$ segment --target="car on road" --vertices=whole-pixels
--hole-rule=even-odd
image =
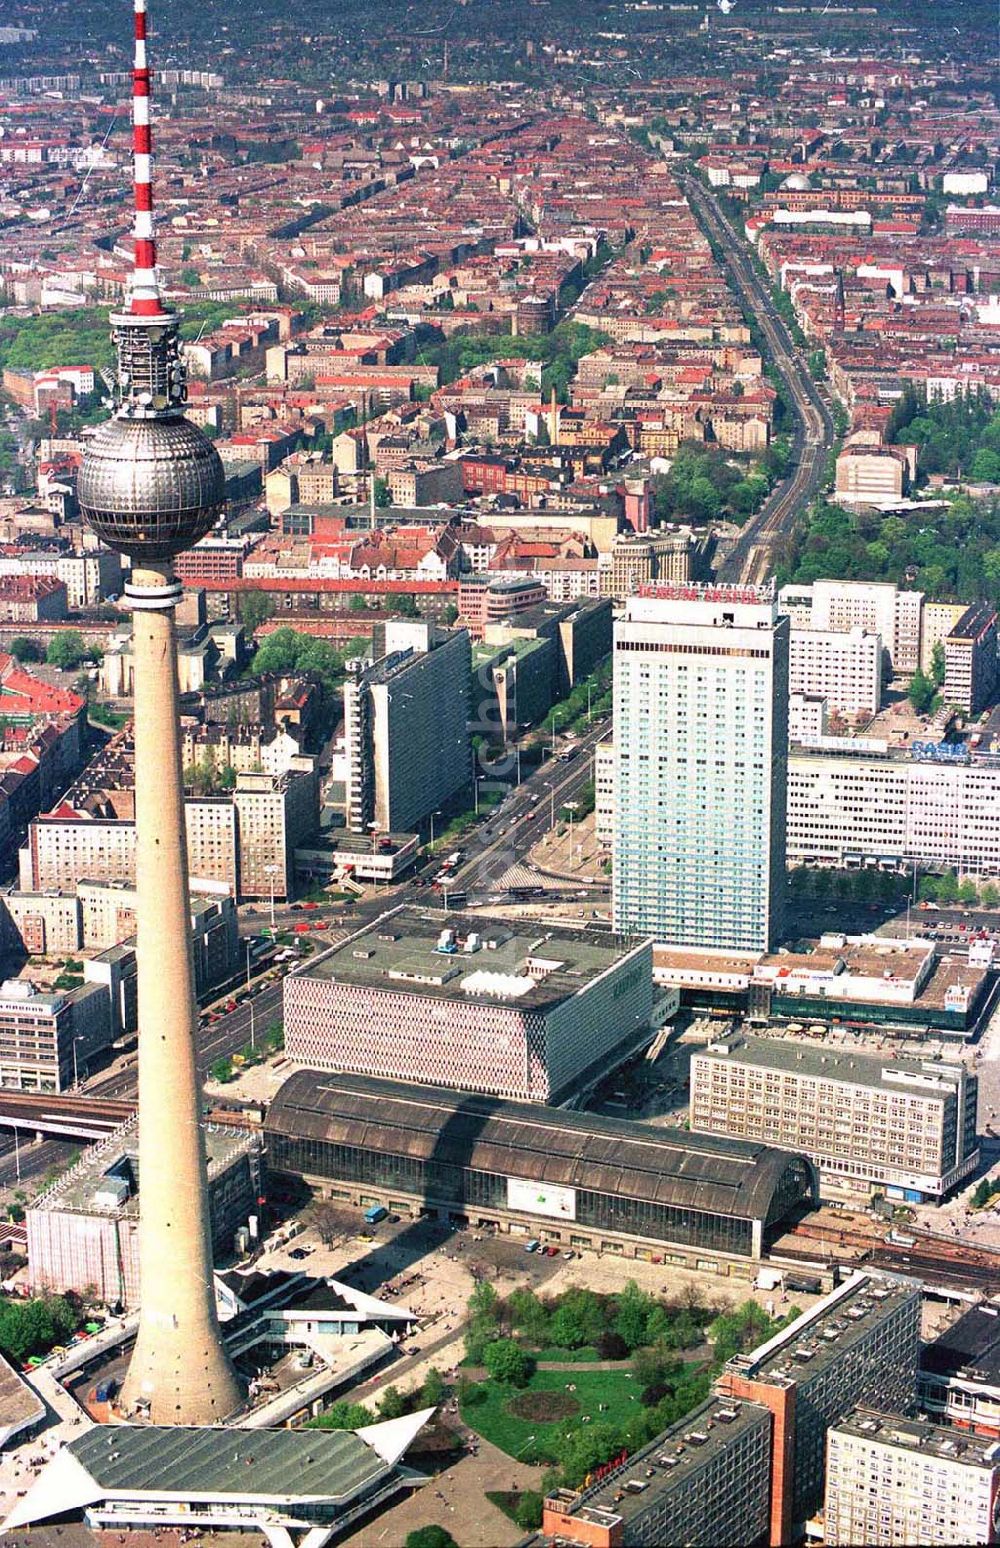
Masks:
[[[298,1247],[291,1250],[289,1257],[294,1260],[299,1261],[303,1260],[308,1256],[311,1249]]]
[[[524,1250],[529,1253],[534,1253],[538,1251],[541,1244],[537,1239],[531,1239],[524,1245]]]

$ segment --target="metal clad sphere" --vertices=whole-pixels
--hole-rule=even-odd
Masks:
[[[167,418],[113,418],[100,427],[88,444],[78,480],[78,500],[85,518],[107,545],[140,561],[164,561],[191,547],[215,525],[225,503],[225,475],[219,454],[199,428],[180,416]]]

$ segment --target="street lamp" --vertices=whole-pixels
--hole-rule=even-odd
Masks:
[[[555,828],[555,792],[554,785],[548,781],[544,781],[542,786],[550,791],[550,828]]]
[[[246,952],[246,980],[248,990],[251,986],[251,940],[248,936],[244,941]]]
[[[572,866],[573,821],[574,813],[580,804],[576,801],[563,803],[565,807],[569,812],[569,857],[570,863]]]
[[[440,809],[437,809],[430,813],[430,847],[433,852],[434,845],[434,821],[435,817],[441,815]]]
[[[273,934],[276,928],[275,911],[275,883],[274,879],[278,871],[278,867],[274,865],[269,865],[264,867],[264,873],[269,877],[270,883],[270,926]]]

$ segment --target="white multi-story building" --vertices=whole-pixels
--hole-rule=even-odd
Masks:
[[[771,588],[666,584],[645,587],[628,600],[614,633],[615,770],[613,800],[613,921],[620,934],[648,934],[661,943],[765,951],[781,933],[784,886],[789,624],[777,612]]]
[[[311,759],[305,759],[307,767],[291,769],[282,774],[242,773],[237,776],[233,797],[238,827],[241,895],[245,897],[271,897],[286,898],[294,892],[294,850],[317,829],[319,820],[318,787]]]
[[[691,1066],[691,1130],[759,1140],[808,1155],[818,1170],[821,1195],[837,1200],[866,1198],[874,1191],[902,1200],[938,1200],[977,1167],[979,1153],[976,1140],[977,1080],[963,1065],[873,1058],[840,1051],[826,1052],[795,1042],[733,1036],[694,1054]]]
[[[893,671],[904,674],[914,671],[919,663],[923,594],[915,591],[900,591],[893,583],[826,580],[820,578],[810,586],[792,584],[782,588],[779,598],[779,610],[793,618],[793,627],[842,633],[858,628],[878,634],[891,657]]]
[[[860,1407],[828,1430],[824,1521],[825,1543],[832,1548],[910,1544],[972,1547],[1000,1543],[1000,1444],[958,1430]]]
[[[135,824],[130,820],[95,817],[59,809],[30,823],[27,843],[19,852],[19,887],[25,892],[74,891],[78,880],[134,882],[135,863]],[[238,863],[235,807],[229,797],[213,797],[184,801],[190,879],[219,882],[238,892]]]
[[[948,866],[982,875],[1000,875],[1000,768],[984,762],[935,762],[896,751],[853,751],[848,741],[841,752],[828,745],[822,750],[794,749],[788,757],[787,848],[788,864],[814,863],[831,866],[871,864]]]
[[[875,716],[880,708],[882,680],[882,638],[859,625],[847,631],[791,628],[789,663],[789,693],[824,697],[831,709],[845,716]]]
[[[606,846],[612,845],[614,836],[614,788],[615,746],[609,738],[598,743],[594,750],[595,818],[595,835],[599,843]]]
[[[788,723],[789,742],[813,741],[828,734],[828,707],[826,699],[821,695],[801,693],[790,693],[789,698]]]

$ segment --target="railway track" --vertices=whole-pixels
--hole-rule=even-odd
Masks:
[[[792,1256],[807,1255],[858,1262],[859,1258],[869,1265],[912,1275],[927,1283],[955,1286],[992,1294],[1000,1290],[1000,1252],[918,1234],[911,1245],[889,1244],[877,1232],[850,1228],[839,1229],[833,1226],[802,1221],[788,1232],[802,1247],[781,1248]]]
[[[751,263],[744,244],[714,200],[695,178],[685,177],[680,180],[692,208],[709,235],[725,250],[728,266],[748,312],[752,313],[766,340],[771,358],[787,389],[795,411],[797,423],[793,444],[794,460],[792,471],[760,510],[745,525],[719,573],[719,578],[749,584],[762,582],[773,568],[774,544],[791,532],[797,513],[820,490],[827,451],[833,443],[835,431],[832,416],[804,364],[784,322]]]

